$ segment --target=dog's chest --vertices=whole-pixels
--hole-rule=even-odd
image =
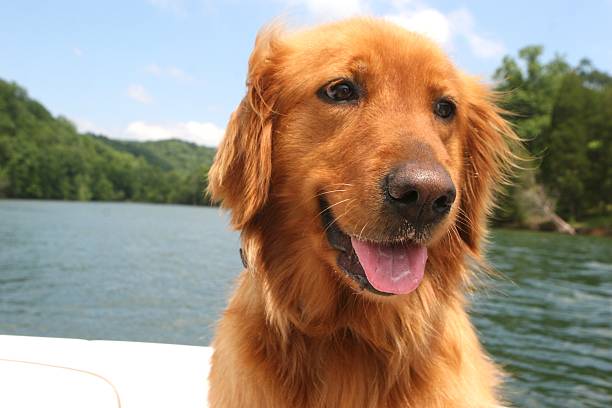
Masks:
[[[377,353],[355,341],[330,341],[308,342],[293,350],[288,355],[275,357],[276,372],[281,373],[275,380],[286,384],[288,380],[294,385],[292,389],[296,391],[294,395],[284,393],[279,396],[285,399],[288,406],[319,407],[341,408],[346,407],[390,407],[388,401],[395,399],[394,390],[397,386],[399,365],[397,361],[391,363]],[[297,368],[292,372],[287,372],[288,367]]]

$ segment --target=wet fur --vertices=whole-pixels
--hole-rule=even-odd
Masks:
[[[492,205],[492,195],[513,160],[511,145],[518,140],[495,106],[493,94],[476,80],[458,72],[436,46],[419,36],[379,20],[355,19],[288,35],[271,26],[260,33],[249,62],[247,94],[231,118],[209,176],[209,191],[231,214],[232,226],[241,231],[242,246],[249,268],[243,272],[215,334],[209,398],[211,408],[245,407],[260,408],[288,407],[371,408],[420,407],[488,407],[501,405],[496,390],[502,375],[482,349],[466,313],[464,292],[471,279],[468,258],[481,263],[480,245],[486,234],[486,217]],[[425,152],[446,166],[457,188],[458,198],[446,222],[435,229],[427,241],[429,257],[423,282],[414,293],[386,298],[361,291],[336,265],[336,252],[328,245],[320,218],[317,195],[324,194],[333,209],[339,226],[348,233],[382,241],[389,226],[383,214],[377,193],[380,179],[394,164]],[[327,80],[349,72],[365,84],[368,90],[362,105],[348,107],[328,106],[314,95]],[[451,93],[458,106],[453,124],[432,121],[429,101],[437,93]]]

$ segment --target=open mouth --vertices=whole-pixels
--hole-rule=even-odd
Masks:
[[[331,246],[339,252],[337,259],[338,266],[363,289],[381,295],[407,294],[415,290],[423,279],[425,266],[427,259],[427,248],[418,244],[369,242],[349,235],[342,231],[335,221],[335,218],[326,200],[320,198],[321,216],[326,236]]]

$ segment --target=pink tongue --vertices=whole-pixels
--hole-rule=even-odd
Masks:
[[[374,288],[383,292],[397,294],[403,294],[410,293],[418,287],[424,275],[425,264],[427,259],[427,248],[420,246],[383,246],[358,240],[351,237],[352,245],[365,272],[367,279]]]

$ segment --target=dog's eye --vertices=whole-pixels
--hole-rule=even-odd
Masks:
[[[317,93],[319,97],[327,102],[336,103],[345,103],[355,101],[359,98],[359,94],[357,86],[352,82],[348,80],[338,80],[330,83],[321,88]]]
[[[441,118],[446,119],[451,118],[454,114],[456,109],[455,104],[451,101],[447,99],[440,99],[435,103],[434,108],[434,113]]]

